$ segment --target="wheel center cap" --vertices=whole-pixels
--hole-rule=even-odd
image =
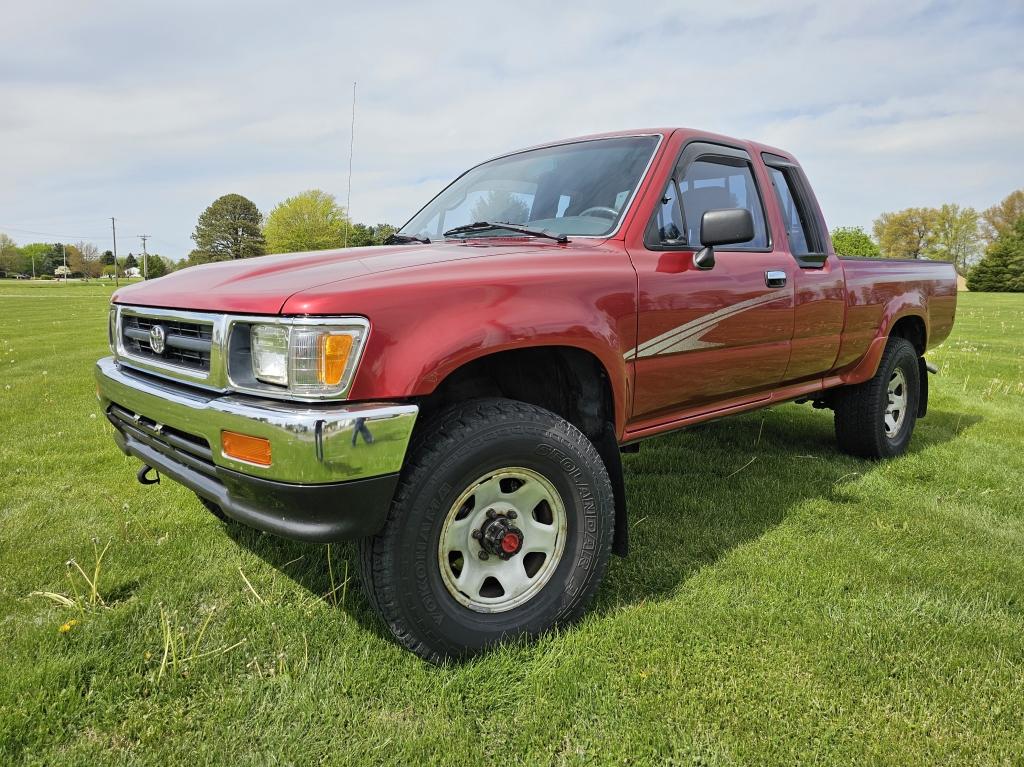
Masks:
[[[515,527],[506,517],[498,516],[487,521],[481,531],[480,542],[482,547],[488,552],[506,560],[516,555],[522,548],[525,539],[522,531]]]
[[[522,538],[515,532],[510,531],[506,533],[502,539],[500,544],[502,551],[511,555],[518,551],[522,545]]]

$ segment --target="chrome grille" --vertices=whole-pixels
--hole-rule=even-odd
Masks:
[[[208,323],[182,321],[122,312],[120,329],[122,346],[127,354],[136,358],[185,368],[202,373],[209,373],[211,365],[211,352],[213,340],[213,325]],[[164,348],[159,352],[154,350],[151,340],[151,331],[155,326],[161,326],[164,334]]]

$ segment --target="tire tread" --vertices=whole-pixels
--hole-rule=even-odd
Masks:
[[[383,529],[376,535],[359,541],[360,576],[370,604],[402,646],[429,662],[441,664],[452,656],[423,642],[406,625],[397,604],[394,584],[389,575],[389,561],[392,557],[395,537],[389,534],[401,523],[401,510],[414,501],[412,495],[424,476],[432,472],[439,459],[458,445],[465,435],[484,425],[492,425],[497,421],[543,420],[549,428],[563,427],[564,436],[570,436],[590,463],[602,468],[603,482],[594,490],[612,498],[611,484],[599,454],[589,439],[573,426],[548,410],[520,401],[493,398],[473,400],[451,406],[437,413],[416,430]],[[610,557],[611,525],[600,548],[597,566],[590,572],[586,588],[580,589],[581,597],[558,623],[570,623],[582,615],[596,592],[592,582],[602,579]]]

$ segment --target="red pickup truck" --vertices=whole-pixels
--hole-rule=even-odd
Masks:
[[[620,454],[643,440],[708,420],[794,399],[833,409],[839,448],[869,459],[903,454],[928,401],[925,352],[950,334],[956,306],[955,273],[949,263],[846,259],[835,255],[821,213],[798,161],[780,149],[687,129],[655,129],[583,137],[503,155],[466,171],[411,218],[390,246],[282,255],[194,267],[116,292],[110,311],[109,338],[113,355],[97,362],[98,395],[120,449],[142,460],[139,481],[150,483],[154,470],[192,489],[215,514],[282,536],[313,542],[360,539],[362,580],[371,603],[403,645],[430,660],[464,657],[509,637],[531,636],[579,617],[599,586],[611,553],[626,554],[628,523]]]

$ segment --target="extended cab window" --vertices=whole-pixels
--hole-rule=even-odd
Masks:
[[[768,239],[762,202],[748,161],[711,157],[693,161],[679,177],[674,177],[667,187],[655,218],[655,226],[658,243],[663,246],[700,247],[700,225],[703,214],[709,210],[732,208],[746,208],[751,212],[754,223],[754,239],[728,248],[738,250],[768,248]]]
[[[763,154],[764,159],[784,223],[791,253],[802,268],[819,268],[827,261],[825,239],[815,219],[807,182],[799,168],[786,158],[770,154]]]
[[[792,254],[798,256],[806,255],[812,252],[808,238],[809,229],[785,173],[780,168],[768,167],[769,173],[772,180],[776,196],[782,215]]]

